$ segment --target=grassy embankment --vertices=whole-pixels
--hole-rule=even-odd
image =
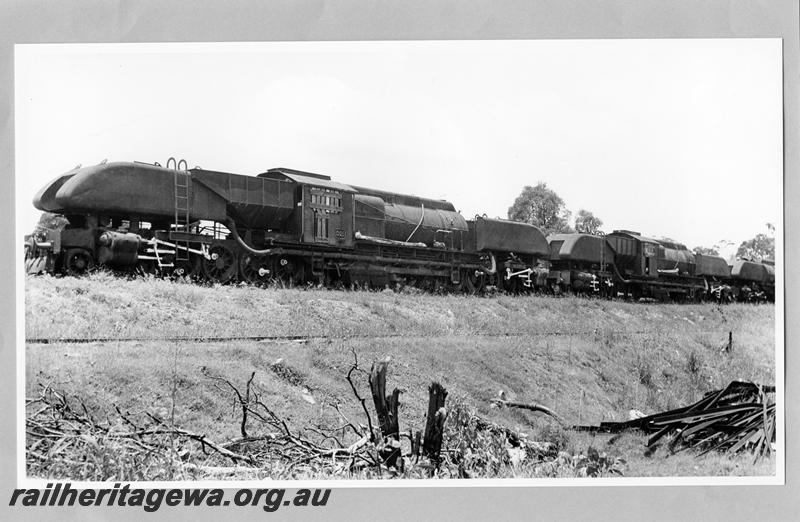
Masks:
[[[27,394],[36,395],[39,384],[50,383],[54,388],[83,397],[88,407],[96,412],[111,411],[114,403],[124,410],[174,415],[175,423],[224,442],[238,434],[238,416],[231,406],[231,395],[214,387],[201,368],[243,385],[253,370],[266,402],[293,427],[340,425],[341,420],[328,403],[337,402],[352,419],[360,419],[360,409],[345,378],[356,352],[363,368],[388,355],[391,359],[388,387],[403,388],[400,410],[401,429],[423,427],[429,382],[438,379],[450,392],[450,398],[475,407],[483,417],[529,434],[529,439],[555,442],[571,453],[581,453],[590,446],[627,459],[625,476],[722,475],[774,474],[774,457],[752,465],[752,457],[712,455],[698,459],[686,452],[667,458],[664,452],[644,458],[643,437],[631,433],[609,443],[610,437],[560,430],[547,418],[517,410],[489,408],[501,388],[511,400],[546,404],[571,424],[595,424],[605,420],[625,420],[631,408],[649,414],[694,402],[706,391],[721,388],[734,378],[774,384],[774,309],[772,305],[713,305],[641,304],[572,298],[494,296],[479,297],[236,287],[206,287],[156,280],[124,280],[100,273],[84,279],[36,277],[26,279],[26,338],[87,338],[140,339],[126,342],[28,344],[26,351]],[[322,336],[308,341],[252,341],[164,342],[162,338],[289,336]],[[733,351],[721,351],[733,331]],[[280,357],[284,371],[276,373],[271,366]],[[362,395],[368,395],[367,383],[362,379]],[[507,476],[526,472],[509,468]]]

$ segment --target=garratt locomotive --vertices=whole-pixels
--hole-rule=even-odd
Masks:
[[[428,287],[479,291],[488,284],[512,291],[535,285],[537,276],[543,280],[549,248],[542,231],[532,225],[482,217],[467,221],[450,202],[388,192],[343,184],[323,175],[277,167],[255,176],[187,168],[171,159],[166,168],[156,164],[117,162],[76,169],[56,178],[34,196],[35,208],[64,216],[68,223],[63,230],[48,231],[44,237],[27,240],[27,272],[82,273],[97,265],[198,277],[218,284],[238,280],[256,283],[277,279],[289,283],[362,283],[374,285],[405,283]]]
[[[616,230],[612,233],[604,236],[581,234],[558,234],[549,236],[551,269],[547,278],[547,285],[556,292],[567,290],[577,292],[611,296],[615,295],[696,301],[703,299],[753,301],[765,300],[774,301],[775,272],[771,262],[758,263],[747,260],[737,260],[731,267],[719,256],[695,254],[683,245],[670,240],[648,238],[634,231]]]

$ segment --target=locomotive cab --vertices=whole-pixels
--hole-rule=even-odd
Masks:
[[[347,185],[333,181],[327,176],[283,168],[277,168],[258,175],[263,179],[278,180],[296,184],[295,193],[295,206],[289,219],[291,230],[302,243],[347,247],[353,247],[353,214],[355,189]]]
[[[661,299],[667,298],[696,300],[701,298],[708,288],[707,282],[701,277],[695,275],[696,263],[694,255],[683,245],[667,240],[657,240],[643,236],[638,233],[624,230],[616,230],[606,237],[616,252],[616,266],[621,273],[619,276],[634,296],[646,296]]]
[[[647,279],[655,279],[659,277],[658,271],[659,263],[659,244],[657,240],[642,236],[637,232],[622,230],[615,230],[606,237],[616,254],[616,266],[626,276]]]

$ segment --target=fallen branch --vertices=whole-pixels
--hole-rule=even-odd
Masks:
[[[110,414],[90,410],[78,397],[70,399],[46,386],[39,397],[27,400],[27,445],[29,473],[33,476],[64,477],[100,480],[193,479],[212,474],[256,473],[276,477],[352,473],[367,477],[386,474],[393,476],[468,476],[476,470],[498,471],[511,462],[507,442],[518,449],[512,458],[542,458],[544,452],[509,429],[483,421],[474,415],[460,417],[459,402],[451,409],[444,407],[448,392],[439,382],[430,384],[425,430],[408,429],[399,433],[399,388],[387,394],[388,360],[377,362],[368,373],[360,367],[357,355],[353,350],[353,362],[346,374],[347,381],[366,418],[367,427],[357,419],[350,420],[336,401],[329,404],[339,416],[332,427],[320,425],[295,430],[270,406],[267,393],[258,387],[254,371],[239,384],[202,368],[200,372],[211,381],[210,385],[232,399],[236,426],[240,435],[227,441],[213,440],[204,434],[180,427],[154,413],[145,411],[133,414],[114,405]],[[367,407],[367,395],[360,392],[355,379],[360,371],[369,382],[374,411]],[[476,430],[499,436],[495,437],[463,435]],[[463,454],[464,444],[470,447],[467,458]],[[514,403],[505,401],[501,406],[514,407]],[[376,415],[378,425],[372,425],[372,415]]]
[[[370,414],[366,406],[366,399],[361,397],[352,379],[352,375],[354,371],[364,371],[359,368],[357,355],[354,349],[352,350],[354,361],[349,370],[346,377],[357,400],[359,401],[367,419],[369,430],[370,439],[374,441],[374,432]]]
[[[171,428],[166,426],[161,428],[141,430],[137,432],[125,433],[107,433],[108,438],[124,438],[141,437],[153,435],[176,435],[185,437],[199,442],[201,445],[209,447],[221,455],[229,458],[234,461],[242,461],[250,463],[255,463],[252,457],[239,454],[231,451],[207,438],[205,435],[198,434],[179,428]]]
[[[542,405],[534,403],[524,403],[508,401],[501,398],[490,401],[499,407],[517,408],[546,414],[555,420],[563,427],[565,426],[564,421],[554,412],[550,409]]]

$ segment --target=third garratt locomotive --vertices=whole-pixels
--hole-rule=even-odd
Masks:
[[[559,234],[548,237],[551,250],[548,286],[556,292],[567,290],[608,296],[627,295],[637,298],[644,297],[659,299],[690,300],[714,299],[720,301],[740,300],[745,301],[774,300],[775,275],[773,262],[758,263],[747,260],[738,260],[731,266],[720,256],[696,254],[681,244],[670,240],[649,238],[633,231],[617,230],[605,236],[582,234]]]

